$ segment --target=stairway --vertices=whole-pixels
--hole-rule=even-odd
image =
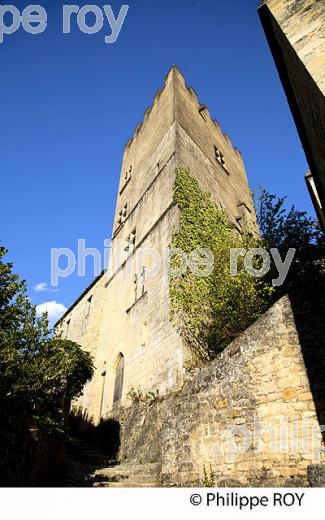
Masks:
[[[128,487],[155,487],[159,486],[158,480],[159,468],[159,464],[151,463],[141,464],[125,462],[121,463],[115,460],[110,460],[108,456],[103,453],[95,447],[77,439],[70,439],[68,446],[68,452],[71,458],[71,466],[66,475],[63,485],[67,487],[107,487],[111,488]]]
[[[107,487],[112,488],[135,487],[155,487],[159,486],[158,480],[159,464],[154,463],[138,464],[125,462],[114,466],[112,466],[96,470],[91,476],[92,483],[93,487]]]
[[[106,468],[116,465],[116,461],[112,461],[105,453],[103,453],[94,446],[91,445],[78,439],[69,439],[69,442],[67,446],[67,451],[69,458],[69,468],[66,474],[63,485],[66,487],[92,487],[93,483],[93,479],[92,476],[97,469]]]

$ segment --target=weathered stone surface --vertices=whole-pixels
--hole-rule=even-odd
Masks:
[[[311,486],[314,487],[325,487],[325,465],[323,464],[314,464],[316,465],[312,465],[308,466],[307,470],[307,474],[308,480]]]
[[[321,449],[322,445],[320,429],[306,371],[302,372],[303,357],[289,298],[284,296],[267,313],[231,344],[212,362],[199,371],[197,375],[180,390],[162,401],[149,405],[141,403],[119,410],[114,416],[121,424],[121,447],[119,457],[123,463],[155,463],[159,469],[158,481],[165,485],[193,485],[202,484],[204,471],[214,473],[216,484],[220,486],[238,485],[245,486],[292,486],[296,484],[308,486],[307,467],[314,462],[322,459]],[[272,387],[284,387],[284,393],[271,393]],[[284,380],[290,381],[290,387],[282,385]],[[290,358],[289,368],[284,362]]]
[[[203,190],[211,192],[214,199],[226,209],[233,224],[240,228],[239,222],[248,221],[254,227],[255,216],[242,157],[216,121],[212,120],[207,109],[202,107],[194,91],[186,86],[183,76],[174,66],[166,78],[164,88],[156,94],[153,104],[145,113],[143,122],[136,129],[133,137],[125,146],[116,210],[108,271],[95,282],[69,310],[62,320],[63,335],[76,341],[94,356],[96,370],[93,379],[87,386],[82,397],[76,404],[96,422],[113,408],[113,399],[118,361],[122,354],[124,358],[123,388],[120,402],[126,405],[129,389],[141,387],[142,391],[158,391],[162,395],[181,387],[186,375],[184,364],[193,354],[169,320],[169,286],[166,267],[167,249],[179,224],[179,210],[173,203],[173,190],[176,166],[190,168],[191,174],[197,178]],[[156,273],[152,274],[151,249],[158,254],[159,266]],[[141,275],[145,267],[144,284],[135,292],[135,275]],[[224,166],[217,160],[215,147],[223,154]],[[125,250],[128,238],[132,235],[136,241]]]
[[[254,224],[254,215],[242,157],[199,101],[193,90],[186,87],[183,77],[174,67],[167,77],[164,89],[157,93],[152,107],[146,111],[144,119],[125,149],[114,228],[109,271],[88,288],[63,319],[62,329],[65,336],[78,342],[94,356],[96,368],[94,377],[77,403],[97,423],[100,417],[114,417],[121,425],[120,467],[108,472],[107,477],[121,477],[121,482],[112,481],[111,485],[119,485],[130,475],[129,484],[139,482],[142,468],[154,468],[154,474],[144,474],[143,485],[200,485],[206,477],[221,486],[238,485],[242,486],[307,485],[315,481],[321,482],[320,469],[307,475],[307,467],[322,462],[320,426],[325,416],[324,290],[305,299],[300,290],[291,297],[299,301],[293,313],[289,297],[283,297],[262,317],[223,351],[212,363],[196,371],[192,379],[185,377],[185,365],[192,353],[169,320],[169,286],[161,270],[146,279],[140,294],[135,293],[134,277],[140,267],[150,270],[150,260],[142,256],[142,247],[159,251],[162,259],[179,224],[179,210],[172,202],[176,166],[189,167],[204,191],[211,191],[214,199],[226,208],[232,222],[238,226],[238,217]],[[159,398],[150,405],[141,402],[128,407],[127,391],[137,387],[159,393]],[[118,402],[112,405],[117,370],[119,374]],[[224,167],[215,159],[215,146],[222,151],[225,161]],[[126,251],[127,238],[136,233],[135,245]],[[121,353],[124,361],[123,375],[120,368]],[[119,221],[126,206],[124,222]],[[307,291],[309,286],[305,279],[303,285]]]

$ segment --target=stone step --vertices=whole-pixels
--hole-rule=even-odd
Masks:
[[[85,444],[84,443],[70,442],[68,449],[68,451],[79,459],[93,459],[105,461],[108,467],[109,466],[116,463],[116,461],[112,461],[108,455],[97,450],[96,447]]]
[[[146,464],[128,463],[124,463],[118,464],[113,467],[108,467],[96,470],[91,477],[93,482],[93,487],[157,487],[157,477],[159,473],[159,464],[155,463],[144,463]]]
[[[107,467],[96,470],[92,476],[96,478],[97,477],[112,477],[116,476],[127,477],[131,475],[148,476],[154,476],[158,474],[159,470],[159,464],[154,463],[138,464],[127,463],[123,463],[111,467]]]
[[[132,474],[128,476],[126,476],[116,475],[103,477],[101,476],[91,480],[94,482],[101,483],[101,482],[105,483],[120,483],[132,481],[137,481],[145,483],[146,482],[155,482],[156,480],[155,476],[151,475],[142,475]]]
[[[107,481],[95,482],[92,487],[109,488],[138,488],[147,487],[145,488],[153,487],[157,487],[157,482],[152,479],[142,479],[133,477],[129,479],[128,478],[119,480],[115,482]]]

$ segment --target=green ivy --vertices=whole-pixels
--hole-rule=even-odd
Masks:
[[[174,200],[180,211],[180,228],[173,238],[171,247],[180,249],[189,254],[197,248],[209,249],[214,257],[214,266],[212,274],[202,277],[193,275],[189,268],[181,277],[170,277],[171,318],[177,325],[182,335],[201,357],[212,358],[259,317],[269,307],[272,297],[273,289],[270,283],[260,278],[256,278],[247,273],[243,266],[243,260],[239,259],[237,276],[230,276],[230,249],[260,247],[260,240],[249,233],[239,234],[229,222],[226,212],[213,201],[210,194],[202,191],[197,181],[186,169],[177,168],[174,189]],[[175,254],[171,259],[171,269],[178,267],[179,257]]]

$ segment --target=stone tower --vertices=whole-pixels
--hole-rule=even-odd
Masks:
[[[212,196],[227,212],[230,220],[240,231],[245,221],[255,226],[255,215],[242,156],[216,121],[212,119],[205,105],[200,104],[194,90],[186,86],[183,76],[174,65],[167,75],[163,89],[158,91],[151,107],[146,110],[143,122],[139,124],[125,148],[116,207],[108,270],[96,279],[84,292],[60,320],[64,336],[77,342],[94,356],[96,371],[77,404],[96,421],[121,404],[128,404],[127,394],[133,388],[163,394],[180,387],[183,381],[184,362],[192,354],[169,319],[169,287],[163,269],[164,262],[172,237],[179,225],[179,210],[172,200],[176,167],[186,167],[198,181],[203,190],[211,192]]]

